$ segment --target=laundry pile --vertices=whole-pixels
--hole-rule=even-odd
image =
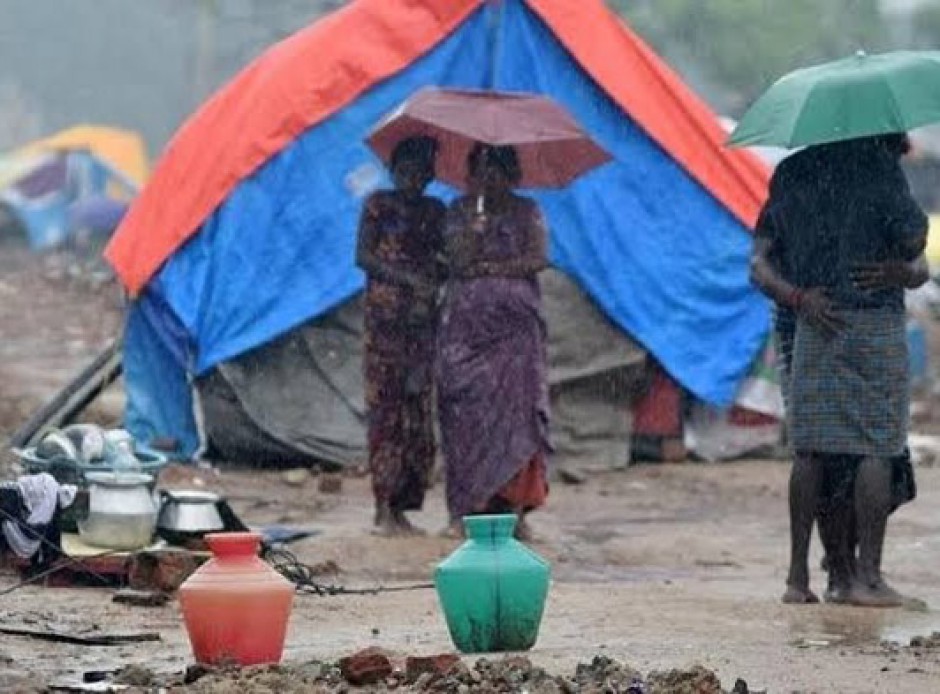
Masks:
[[[56,514],[74,503],[77,492],[77,485],[61,484],[49,473],[20,476],[14,481],[0,482],[0,531],[0,549],[10,551],[21,559],[32,559],[44,549],[43,540],[49,542],[51,546],[58,546],[57,535],[59,531],[55,522]]]

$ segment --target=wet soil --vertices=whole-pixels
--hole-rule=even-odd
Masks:
[[[92,360],[116,335],[121,324],[122,295],[115,282],[102,274],[100,263],[66,254],[37,257],[19,245],[8,243],[0,244],[0,441],[5,441],[27,417],[64,387],[75,373]],[[115,423],[120,413],[122,400],[119,388],[114,388],[89,414],[91,419],[100,419],[103,424]]]
[[[554,579],[538,644],[526,657],[551,677],[576,678],[578,664],[591,664],[598,654],[644,675],[649,692],[707,692],[683,680],[697,663],[702,687],[711,686],[711,672],[728,692],[741,677],[755,692],[940,692],[940,651],[931,635],[940,630],[940,513],[940,468],[918,468],[919,498],[892,517],[885,563],[894,586],[928,601],[927,611],[871,610],[831,606],[785,606],[780,603],[787,560],[786,463],[762,461],[715,465],[662,465],[593,474],[581,485],[554,484],[548,509],[533,516],[534,548],[552,563]],[[436,564],[457,545],[437,535],[445,521],[441,488],[433,489],[424,511],[412,519],[429,533],[426,537],[385,539],[370,535],[371,505],[367,479],[347,477],[340,494],[321,493],[316,476],[286,478],[277,472],[171,470],[164,480],[173,487],[212,489],[226,494],[241,517],[254,526],[277,523],[310,528],[318,533],[290,547],[305,564],[334,562],[340,571],[321,580],[356,587],[427,582]],[[48,684],[80,681],[86,671],[111,672],[136,664],[162,683],[182,674],[191,660],[177,602],[153,609],[112,604],[113,590],[27,587],[0,597],[0,617],[4,624],[106,631],[157,631],[160,643],[97,647],[49,643],[10,635],[0,638],[0,692],[43,691]],[[47,273],[30,259],[0,259],[0,329],[4,338],[0,372],[0,424],[7,433],[91,357],[120,324],[119,297],[111,288]],[[297,596],[282,669],[236,674],[211,673],[184,692],[318,691],[296,677],[321,677],[321,665],[372,645],[400,655],[431,655],[452,648],[433,590],[360,596]],[[119,411],[119,393],[94,416],[115,417]],[[923,417],[921,434],[937,434],[937,416]],[[0,590],[13,584],[18,577],[0,574]],[[814,570],[814,587],[822,590],[824,574]],[[661,687],[653,690],[651,672],[659,670]],[[319,682],[333,692],[345,685]],[[812,561],[818,567],[820,555],[817,543]],[[471,670],[476,658],[464,659]]]

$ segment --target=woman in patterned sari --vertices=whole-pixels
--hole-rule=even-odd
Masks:
[[[518,536],[526,538],[525,514],[544,504],[547,495],[548,399],[546,368],[546,329],[537,274],[547,266],[546,231],[537,203],[512,192],[522,176],[514,148],[477,145],[467,159],[471,194],[455,201],[448,210],[445,238],[449,275],[439,339],[438,400],[446,477],[446,497],[453,531],[463,516],[474,513],[516,513],[519,517]]]
[[[368,411],[368,448],[375,500],[375,524],[379,535],[416,534],[405,513],[422,507],[435,455],[432,407],[433,373],[437,320],[437,299],[443,276],[442,253],[445,207],[439,200],[424,195],[424,189],[433,178],[438,144],[431,138],[419,137],[404,140],[395,147],[390,163],[395,189],[376,192],[366,200],[359,228],[357,264],[366,272],[364,373]]]

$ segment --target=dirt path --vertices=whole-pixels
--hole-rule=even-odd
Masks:
[[[700,663],[716,671],[729,689],[737,676],[771,692],[929,692],[940,686],[940,651],[919,652],[883,646],[883,639],[907,643],[912,636],[940,630],[938,612],[878,611],[826,606],[789,608],[778,603],[785,565],[786,523],[784,500],[786,465],[771,463],[742,463],[717,466],[691,465],[633,469],[597,477],[580,487],[555,487],[550,509],[536,520],[537,550],[552,561],[555,578],[534,661],[552,671],[571,671],[576,663],[602,653],[645,671]],[[347,480],[342,495],[320,495],[313,480],[301,488],[286,485],[276,473],[204,475],[208,487],[227,491],[243,518],[258,524],[280,521],[312,526],[322,534],[292,546],[306,563],[334,560],[343,570],[333,581],[358,586],[427,579],[437,561],[451,551],[455,543],[433,536],[411,540],[385,540],[368,535],[369,497],[365,480]],[[0,612],[6,622],[55,619],[97,623],[102,629],[143,629],[160,631],[163,643],[109,649],[53,645],[5,636],[0,647],[0,689],[29,672],[30,681],[52,681],[137,661],[158,672],[180,672],[188,661],[188,650],[176,603],[155,610],[114,606],[106,590],[29,588],[0,599]],[[336,658],[371,644],[402,653],[433,653],[451,648],[433,591],[361,597],[298,597],[285,656],[292,662]],[[886,563],[897,586],[940,606],[936,569],[940,562],[940,470],[920,470],[921,498],[893,520]],[[431,531],[443,525],[442,502],[437,493],[418,522]]]

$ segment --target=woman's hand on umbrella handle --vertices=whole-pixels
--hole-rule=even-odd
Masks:
[[[845,322],[837,313],[834,306],[822,288],[811,288],[806,290],[801,290],[795,307],[799,315],[804,318],[812,325],[830,337],[835,335],[845,328]]]

